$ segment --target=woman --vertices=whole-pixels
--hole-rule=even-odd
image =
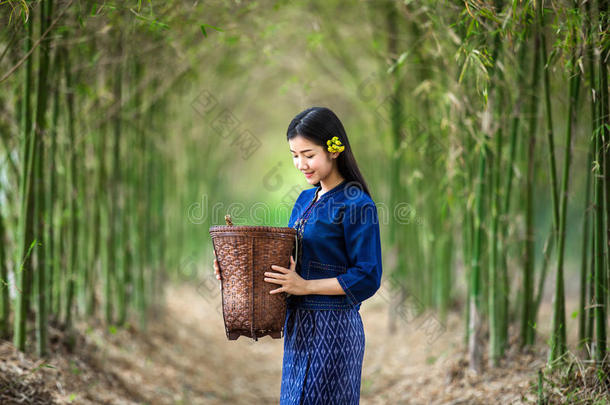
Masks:
[[[365,335],[359,310],[361,302],[373,295],[379,288],[382,272],[380,233],[376,208],[354,158],[342,123],[329,108],[313,107],[298,114],[288,126],[287,137],[295,166],[314,187],[302,191],[294,205],[288,225],[296,229],[299,246],[296,261],[291,255],[290,268],[273,265],[270,271],[265,273],[265,281],[278,285],[271,293],[287,292],[288,296],[286,318],[284,328],[284,349],[280,405],[299,404],[359,404],[362,364],[365,346]],[[217,260],[214,269],[219,279]]]

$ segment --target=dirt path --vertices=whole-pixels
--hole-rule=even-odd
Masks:
[[[39,368],[29,376],[44,374],[47,387],[60,403],[157,404],[279,404],[283,340],[265,337],[256,342],[244,337],[232,342],[226,339],[222,316],[217,307],[219,296],[207,300],[195,287],[187,286],[169,287],[167,294],[167,312],[151,323],[146,335],[131,328],[109,331],[100,327],[80,327],[82,333],[75,352],[70,354],[61,346],[62,336],[55,336],[54,355],[43,362],[54,368],[41,367],[42,362],[13,353],[13,365],[20,364],[23,369]],[[388,331],[388,305],[382,293],[362,304],[361,312],[365,326],[366,344],[363,370],[361,404],[432,404],[523,403],[528,384],[545,359],[542,353],[528,355],[509,353],[509,366],[485,371],[482,376],[471,375],[466,370],[463,349],[463,321],[455,314],[450,316],[444,330],[439,330],[436,318],[403,313],[393,334]],[[11,347],[4,344],[4,353]]]

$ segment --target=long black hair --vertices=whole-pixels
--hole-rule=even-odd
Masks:
[[[372,198],[367,185],[358,167],[342,123],[333,111],[325,107],[311,107],[301,112],[294,117],[288,126],[287,135],[287,141],[300,135],[318,145],[322,146],[327,153],[327,140],[336,136],[346,148],[336,157],[339,172],[349,184],[356,184],[367,194]],[[317,187],[321,184],[319,182],[314,185]]]

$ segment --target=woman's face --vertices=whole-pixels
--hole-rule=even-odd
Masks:
[[[302,172],[309,184],[316,184],[330,175],[334,168],[334,158],[339,153],[330,153],[322,147],[299,135],[289,140],[290,150],[293,157],[293,162],[296,168]]]

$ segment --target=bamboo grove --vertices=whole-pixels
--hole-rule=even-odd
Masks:
[[[608,2],[510,2],[499,0],[491,2],[453,2],[443,11],[428,3],[423,7],[386,5],[371,12],[375,27],[385,26],[387,31],[377,37],[385,42],[389,63],[382,64],[382,80],[391,95],[383,110],[389,121],[389,135],[394,152],[389,164],[392,206],[398,201],[413,201],[412,226],[392,228],[390,239],[396,248],[397,264],[393,269],[402,282],[402,301],[415,295],[422,307],[435,307],[443,320],[452,302],[464,302],[465,339],[471,369],[480,370],[485,349],[491,366],[499,365],[511,340],[511,331],[518,330],[519,344],[522,349],[535,343],[545,286],[549,284],[553,307],[548,362],[553,367],[567,358],[567,315],[578,319],[578,346],[581,356],[601,362],[607,355],[608,260],[610,183],[607,62]],[[578,308],[566,314],[566,269],[569,258],[569,280],[580,281]],[[459,276],[465,279],[466,289],[463,301],[454,287]],[[416,226],[420,217],[425,226]]]
[[[27,341],[36,342],[36,350],[41,356],[47,352],[49,324],[70,330],[77,315],[82,319],[98,315],[111,327],[125,325],[133,312],[144,328],[151,308],[157,308],[161,303],[166,251],[165,182],[167,159],[160,151],[162,142],[157,136],[163,129],[162,111],[165,107],[159,94],[145,94],[153,102],[143,103],[142,82],[146,61],[128,53],[130,46],[119,29],[106,36],[95,34],[110,22],[95,15],[101,6],[91,3],[90,15],[75,13],[73,1],[59,2],[50,0],[30,4],[20,11],[2,4],[3,21],[18,19],[7,30],[9,43],[3,50],[3,66],[13,67],[2,71],[2,165],[0,235],[3,242],[0,246],[0,336],[12,339],[16,347],[25,351]],[[158,33],[149,26],[129,32],[132,40],[158,41]],[[106,111],[94,119],[87,119],[88,111]],[[89,77],[100,57],[106,64]],[[86,40],[81,43],[70,43],[78,35]],[[110,14],[118,26],[120,15]]]
[[[390,221],[383,223],[384,277],[398,280],[396,306],[416,297],[420,309],[435,309],[442,324],[451,310],[462,311],[471,368],[479,371],[485,350],[491,366],[499,364],[515,335],[522,349],[537,343],[540,314],[548,295],[553,305],[548,361],[552,366],[565,359],[570,333],[576,333],[582,356],[601,362],[607,355],[610,217],[610,137],[608,79],[608,1],[448,1],[442,7],[436,2],[372,1],[344,7],[336,1],[278,2],[214,2],[210,13],[172,1],[108,3],[49,0],[1,4],[2,32],[0,51],[0,260],[0,334],[24,350],[30,341],[44,354],[49,322],[70,327],[75,320],[100,317],[109,325],[123,325],[136,317],[144,327],[152,305],[162,302],[164,282],[189,268],[189,263],[212,262],[205,225],[219,224],[208,218],[195,225],[186,217],[187,208],[204,193],[216,200],[278,200],[276,192],[260,188],[259,170],[266,174],[273,159],[288,165],[288,148],[280,154],[288,117],[316,102],[344,112],[351,143],[379,207],[389,207]],[[206,88],[245,125],[261,129],[264,146],[250,159],[238,159],[239,150],[189,106]],[[289,26],[296,12],[306,23],[305,34]],[[577,305],[569,312],[568,292],[578,283]],[[394,207],[402,207],[408,202],[407,221],[396,221]],[[247,175],[230,177],[228,163]],[[393,323],[401,312],[391,307]]]
[[[550,9],[539,0],[523,7],[496,1],[491,9],[467,10],[466,43],[464,64],[486,75],[485,101],[482,105],[476,157],[471,167],[474,201],[473,210],[465,210],[467,245],[463,254],[470,265],[468,311],[469,352],[472,366],[477,367],[480,347],[481,313],[485,312],[489,334],[489,362],[496,364],[505,351],[508,339],[510,274],[507,268],[511,252],[520,252],[521,285],[517,286],[520,302],[518,307],[521,346],[533,344],[545,280],[550,271],[554,275],[552,317],[549,362],[553,366],[567,353],[565,291],[565,269],[568,205],[575,172],[586,173],[586,183],[582,189],[586,196],[581,211],[583,220],[580,277],[579,344],[585,354],[601,362],[607,351],[606,335],[608,294],[608,217],[609,209],[607,80],[606,35],[608,27],[608,3],[568,2],[561,8]],[[543,248],[543,258],[538,271],[536,258],[535,215],[540,208],[540,180],[547,182],[550,195],[550,225]],[[565,72],[566,82],[558,87],[565,90],[566,108],[559,117],[554,116],[558,90],[551,88],[553,65],[557,70]],[[582,136],[577,142],[588,148],[587,159],[579,166],[573,167],[574,135],[577,130]],[[507,231],[519,211],[524,220],[521,236],[515,241]],[[510,191],[515,188],[520,196],[511,210]],[[521,182],[513,185],[514,173],[522,173]],[[486,272],[486,292],[480,289]],[[547,28],[548,20],[553,22],[553,31]],[[535,177],[540,171],[544,172],[543,180]],[[475,53],[478,47],[484,47],[485,52]],[[487,258],[483,257],[482,248],[487,250]],[[539,110],[544,118],[538,123]],[[505,75],[511,69],[514,76]]]

